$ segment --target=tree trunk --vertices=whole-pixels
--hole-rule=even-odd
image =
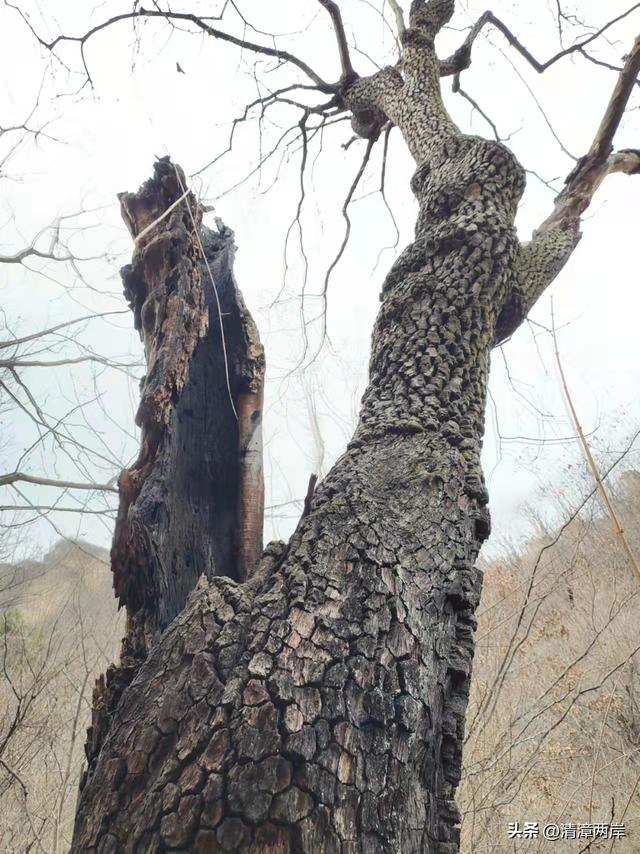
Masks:
[[[575,230],[556,230],[541,259],[520,247],[512,224],[524,184],[524,171],[504,145],[460,134],[442,107],[433,38],[454,7],[446,0],[412,4],[411,26],[403,36],[404,66],[351,82],[343,95],[360,128],[380,128],[362,117],[381,116],[399,126],[418,166],[411,186],[420,204],[415,241],[402,253],[385,280],[373,337],[369,379],[354,439],[318,488],[287,547],[268,546],[256,570],[241,584],[229,558],[231,532],[237,532],[237,481],[227,469],[221,485],[209,460],[234,468],[237,424],[228,415],[219,358],[221,341],[213,338],[196,345],[179,332],[152,377],[167,393],[163,453],[141,454],[145,488],[160,498],[161,513],[142,514],[145,538],[122,521],[141,500],[122,509],[113,555],[117,589],[130,614],[131,634],[147,656],[120,697],[103,689],[105,707],[78,807],[73,851],[389,852],[443,854],[459,850],[459,816],[454,799],[461,772],[462,745],[481,575],[474,562],[490,527],[480,457],[490,353],[495,340],[522,320],[521,307],[555,275],[577,240]],[[204,375],[216,388],[216,417],[227,421],[174,441],[181,423],[192,424],[206,404],[200,381],[203,360],[209,366]],[[194,252],[191,233],[184,223],[170,237],[185,265]],[[164,288],[176,269],[150,261],[142,279]],[[157,324],[147,332],[141,308],[147,354],[162,350]],[[201,572],[207,575],[181,611],[183,599]],[[166,378],[177,360],[185,385]],[[167,505],[177,509],[175,532]]]
[[[79,804],[74,850],[306,851],[457,851],[457,813],[453,797],[460,775],[462,738],[480,579],[473,562],[489,529],[479,459],[489,351],[496,316],[494,296],[504,285],[504,272],[512,252],[511,228],[495,220],[477,241],[438,235],[443,221],[434,219],[417,181],[423,235],[400,258],[385,281],[381,311],[374,331],[371,376],[356,434],[348,449],[317,489],[284,555],[270,550],[249,583],[217,578],[199,587],[181,614],[181,600],[202,571],[214,576],[232,525],[226,522],[236,504],[234,476],[227,474],[219,494],[208,462],[206,432],[180,446],[169,429],[162,454],[155,455],[142,489],[157,498],[153,546],[131,532],[132,505],[123,504],[114,549],[118,586],[130,614],[127,650],[139,642],[149,654],[121,699],[111,703],[90,751],[90,766]],[[182,414],[194,405],[192,370],[169,420],[177,428]],[[225,407],[224,371],[218,363],[218,408]],[[482,246],[489,240],[503,247],[491,261]],[[215,433],[216,451],[233,457],[223,444],[230,437]],[[486,144],[499,166],[507,159],[498,145]],[[153,645],[153,628],[161,630],[177,612],[178,616]],[[166,561],[182,572],[172,587]],[[192,364],[202,363],[203,342],[195,347]],[[201,496],[213,496],[203,509]]]
[[[141,429],[141,448],[136,464],[122,472],[119,481],[120,501],[111,555],[115,594],[127,611],[127,629],[119,665],[110,667],[94,694],[93,719],[86,748],[90,769],[99,751],[113,712],[125,687],[130,683],[153,642],[184,607],[200,576],[224,575],[242,581],[260,557],[262,542],[263,489],[261,456],[256,460],[256,449],[261,450],[261,414],[264,356],[255,327],[232,277],[233,233],[219,222],[217,233],[201,226],[202,212],[190,192],[179,206],[171,207],[183,195],[185,179],[181,170],[164,157],[154,165],[154,177],[143,185],[137,194],[120,194],[122,214],[136,241],[133,263],[122,270],[123,289],[146,349],[147,373],[141,384],[141,399],[136,420]]]

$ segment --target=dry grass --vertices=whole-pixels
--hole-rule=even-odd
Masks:
[[[485,587],[479,613],[476,654],[467,726],[464,778],[460,797],[463,814],[463,852],[470,854],[550,851],[608,851],[612,841],[567,840],[507,839],[508,822],[607,824],[625,822],[626,838],[615,841],[614,852],[640,851],[640,791],[634,791],[640,776],[640,696],[637,687],[640,664],[640,588],[608,520],[595,508],[571,521],[558,539],[557,531],[530,543],[524,552],[485,566]],[[640,554],[640,474],[630,473],[623,477],[616,501],[631,547]]]
[[[0,852],[38,851],[56,854],[69,850],[78,782],[84,756],[83,747],[90,716],[91,698],[95,679],[114,658],[122,628],[111,589],[111,575],[103,553],[89,546],[59,544],[40,562],[0,566],[0,655],[2,659],[0,686]]]

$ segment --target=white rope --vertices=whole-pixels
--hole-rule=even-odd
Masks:
[[[185,199],[187,208],[212,286],[216,302],[223,353],[227,391],[234,416],[238,422],[238,416],[233,399],[230,386],[229,366],[220,300],[214,279],[199,233],[194,216],[187,198],[189,191],[184,185],[175,164],[171,160],[179,185],[183,192],[181,196],[172,203],[157,219],[147,226],[143,230],[134,240],[134,246],[155,226],[162,221]],[[145,105],[144,99],[140,97],[136,85],[134,85],[135,96],[139,103],[138,105],[141,111],[147,118],[152,129],[157,133],[154,122]],[[164,151],[169,154],[167,146],[163,143]]]
[[[178,205],[183,199],[185,199],[189,191],[187,189],[183,194],[168,207],[159,217],[144,228],[134,239],[134,246],[137,246],[138,242],[152,230],[157,225],[165,219]]]
[[[197,225],[187,197],[189,191],[185,189],[175,164],[172,164],[179,184],[184,191],[183,195],[165,212],[165,215],[183,199],[186,199],[186,205],[194,230],[195,235],[212,285],[216,301],[219,324],[224,361],[226,382],[229,399],[236,420],[238,420],[238,415],[234,403],[230,385],[229,367],[220,300],[212,272],[202,243]]]

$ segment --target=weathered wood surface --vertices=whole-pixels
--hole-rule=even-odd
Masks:
[[[95,692],[92,730],[87,745],[89,762],[94,762],[123,688],[130,682],[155,639],[183,608],[200,575],[244,578],[257,561],[262,548],[260,526],[247,529],[245,503],[262,519],[263,490],[261,456],[253,459],[247,473],[245,446],[249,440],[261,451],[262,388],[264,376],[264,356],[255,327],[235,283],[232,270],[234,252],[233,233],[220,223],[217,232],[201,226],[202,211],[191,193],[156,225],[151,225],[184,193],[185,177],[166,157],[154,164],[154,176],[136,192],[120,194],[123,217],[136,241],[132,263],[122,270],[124,292],[145,347],[147,371],[141,385],[141,399],[136,419],[142,433],[139,457],[119,478],[120,503],[111,554],[115,594],[127,611],[127,628],[120,664],[111,667]],[[223,318],[224,342],[223,350],[220,314]],[[246,401],[252,401],[247,422]]]

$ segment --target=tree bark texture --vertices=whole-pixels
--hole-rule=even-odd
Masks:
[[[461,134],[443,108],[433,38],[452,13],[452,1],[413,2],[409,28],[403,33],[403,66],[350,82],[343,96],[355,119],[379,114],[399,127],[418,165],[411,185],[420,207],[414,242],[403,251],[385,280],[373,335],[369,379],[356,432],[346,451],[316,489],[289,545],[270,544],[246,582],[227,570],[238,487],[233,475],[236,424],[230,415],[220,374],[220,339],[201,339],[202,307],[196,298],[180,314],[163,361],[157,323],[144,326],[150,279],[161,289],[178,268],[187,279],[197,269],[188,225],[179,205],[156,240],[173,241],[178,265],[146,260],[144,248],[124,279],[149,353],[158,353],[143,389],[142,422],[147,414],[146,389],[162,389],[164,445],[155,454],[154,429],[145,430],[139,467],[144,487],[120,514],[114,549],[116,588],[129,611],[133,645],[142,644],[141,664],[120,695],[108,698],[78,806],[73,851],[376,852],[453,854],[459,850],[459,816],[454,797],[461,773],[463,736],[481,575],[474,562],[489,531],[488,499],[480,466],[490,352],[495,342],[522,320],[522,308],[552,280],[578,241],[577,219],[552,226],[540,252],[518,242],[513,224],[525,174],[511,152],[500,143]],[[219,235],[213,253],[223,271],[230,248]],[[203,378],[215,386],[215,406],[202,390]],[[200,574],[206,574],[182,609],[182,602]],[[140,499],[149,494],[150,513]]]
[[[145,347],[147,372],[141,383],[141,399],[136,419],[142,433],[139,459],[119,477],[120,502],[111,554],[115,594],[128,613],[120,664],[111,667],[95,691],[93,718],[87,748],[90,765],[97,755],[113,709],[153,643],[184,606],[199,577],[219,575],[243,579],[262,551],[263,482],[261,466],[251,459],[252,449],[261,448],[261,416],[264,356],[255,327],[235,283],[232,268],[234,250],[233,233],[220,223],[216,232],[201,226],[202,213],[191,193],[157,225],[152,225],[182,193],[185,181],[181,170],[164,157],[155,164],[153,177],[135,194],[120,194],[121,212],[137,243],[132,263],[122,270],[124,292]],[[224,319],[224,344],[220,319]]]

